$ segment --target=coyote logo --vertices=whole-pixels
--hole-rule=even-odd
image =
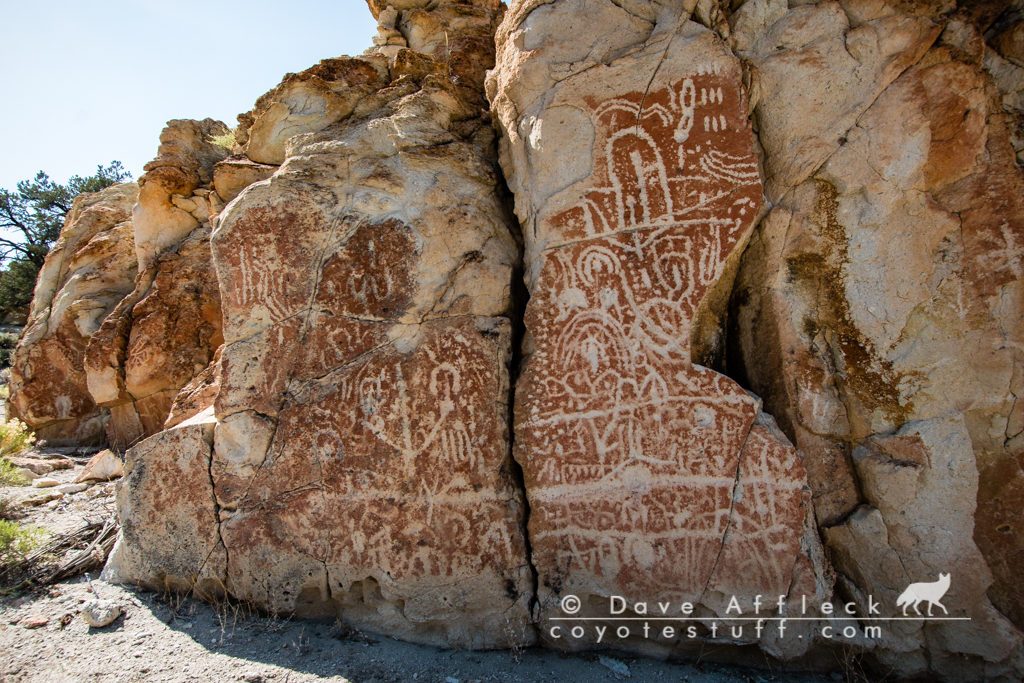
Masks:
[[[932,615],[932,606],[937,604],[948,616],[948,612],[940,601],[950,587],[950,574],[939,573],[939,581],[927,583],[915,583],[910,585],[899,597],[897,601],[897,607],[903,607],[903,612],[906,617],[908,607],[912,607],[919,616],[920,613],[916,607],[923,601],[928,601],[928,616]]]

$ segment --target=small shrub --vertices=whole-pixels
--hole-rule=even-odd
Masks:
[[[216,135],[210,136],[209,141],[214,144],[223,148],[231,152],[233,151],[235,142],[235,135],[234,131],[228,131],[227,133],[220,135]]]
[[[10,366],[13,358],[14,350],[18,342],[18,335],[10,333],[0,333],[0,368],[6,368]]]
[[[16,514],[16,504],[10,499],[6,497],[0,497],[0,520],[11,520]]]
[[[18,474],[17,469],[14,465],[4,458],[0,457],[0,486],[20,486],[25,485],[25,482],[20,474]]]
[[[45,534],[36,527],[21,525],[11,521],[0,520],[0,567],[22,560],[27,555],[38,546]]]
[[[17,419],[13,419],[7,423],[0,425],[0,456],[17,454],[32,446],[35,442],[35,436],[24,423]]]

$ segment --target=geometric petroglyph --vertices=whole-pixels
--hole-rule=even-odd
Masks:
[[[530,538],[543,593],[590,593],[698,601],[705,590],[734,586],[739,592],[788,585],[799,548],[806,508],[803,471],[795,451],[755,424],[758,403],[729,378],[691,363],[690,328],[703,295],[719,280],[726,260],[749,235],[762,192],[737,79],[704,72],[653,92],[634,92],[602,102],[586,100],[596,130],[594,172],[577,205],[550,218],[542,225],[549,239],[525,319],[534,348],[517,387],[515,456],[523,467],[531,507]]]
[[[511,280],[520,259],[496,166],[493,132],[479,83],[447,76],[446,62],[464,60],[479,77],[491,63],[499,2],[473,5],[471,21],[431,28],[430,46],[444,39],[446,63],[401,47],[402,59],[379,52],[353,59],[325,60],[262,97],[243,128],[250,160],[284,162],[268,179],[246,186],[217,216],[209,242],[221,294],[224,342],[205,482],[212,484],[205,512],[225,549],[220,578],[229,593],[271,610],[345,619],[351,625],[435,645],[494,648],[532,644],[536,636],[529,620],[533,589],[523,524],[525,506],[510,454],[508,365],[511,354]],[[131,582],[160,574],[159,562],[142,562],[121,579]],[[164,538],[168,547],[192,547],[196,539],[174,532]],[[172,462],[176,454],[156,447],[146,457]],[[441,14],[463,5],[442,2]],[[416,16],[427,21],[434,6]]]
[[[506,615],[522,623],[531,591],[522,526],[523,504],[510,470],[507,418],[510,324],[504,319],[455,316],[411,324],[407,314],[420,292],[415,274],[422,264],[419,228],[395,217],[374,222],[352,213],[330,219],[331,201],[285,184],[277,191],[272,180],[266,200],[257,193],[242,194],[255,205],[237,211],[214,242],[219,264],[237,276],[227,288],[225,313],[239,331],[223,352],[221,389],[217,401],[218,429],[211,473],[224,516],[220,531],[228,554],[226,580],[231,593],[275,610],[344,617],[362,626],[404,635],[410,639],[483,647],[506,646]],[[365,604],[348,605],[344,597],[369,581],[381,591],[389,610],[404,605],[399,617],[364,613]]]
[[[532,576],[527,568],[523,497],[513,478],[508,435],[510,324],[506,319],[471,315],[439,305],[438,297],[465,289],[475,297],[468,310],[505,311],[511,265],[492,244],[511,241],[491,183],[464,170],[480,163],[449,150],[431,155],[427,166],[393,164],[382,189],[379,159],[346,158],[345,164],[300,180],[282,172],[245,190],[224,213],[212,241],[224,302],[225,335],[211,472],[221,517],[220,533],[228,556],[224,578],[229,592],[271,610],[345,619],[353,625],[423,642],[471,647],[502,647],[533,642],[527,606],[532,598]],[[323,135],[351,136],[354,150],[372,127],[364,123]],[[429,117],[418,117],[423,126],[435,125]]]
[[[646,93],[635,92],[598,104],[588,101],[596,129],[595,152],[599,160],[593,176],[594,184],[577,206],[552,218],[567,242],[646,228],[699,228],[688,235],[694,239],[701,234],[714,249],[697,251],[711,267],[749,227],[762,196],[756,161],[750,151],[750,133],[735,85],[721,75],[708,74],[682,80],[672,87]],[[703,277],[718,275],[704,270]]]
[[[219,536],[227,552],[222,578],[229,593],[269,610],[344,619],[356,626],[437,645],[492,648],[531,644],[535,636],[528,617],[533,588],[523,530],[524,504],[509,452],[509,376],[511,325],[507,319],[472,313],[509,311],[509,284],[516,254],[486,145],[478,149],[442,131],[459,102],[452,96],[430,106],[437,117],[424,115],[418,104],[433,86],[412,75],[404,79],[405,95],[377,113],[417,121],[421,145],[402,137],[403,155],[380,156],[376,131],[389,129],[366,120],[316,134],[351,152],[336,158],[314,143],[268,180],[246,187],[220,215],[210,243],[223,301],[224,337],[207,482],[212,481]],[[460,137],[490,124],[480,117],[462,125]],[[363,64],[378,73],[386,59]],[[293,164],[309,164],[316,172],[299,171]]]
[[[237,596],[260,597],[264,581],[273,586],[289,586],[289,565],[279,558],[292,554],[316,559],[325,572],[321,603],[349,591],[354,583],[370,578],[404,600],[415,600],[448,584],[452,595],[429,607],[435,613],[446,601],[454,607],[470,580],[508,588],[487,599],[506,602],[486,607],[508,609],[528,587],[522,567],[526,546],[520,530],[522,505],[508,466],[505,413],[493,407],[508,390],[504,360],[511,330],[506,320],[493,319],[493,328],[480,330],[472,317],[460,317],[424,324],[420,343],[412,353],[402,353],[387,345],[301,387],[280,412],[276,434],[264,463],[222,533],[229,554],[228,579]],[[300,588],[274,597],[272,608],[298,609]]]

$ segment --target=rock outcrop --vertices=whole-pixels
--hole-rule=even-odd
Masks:
[[[818,518],[839,575],[839,593],[857,601],[950,571],[955,579],[946,602],[951,614],[972,617],[971,626],[904,624],[900,638],[881,643],[875,655],[900,676],[950,669],[947,679],[990,678],[1013,669],[1007,662],[1020,645],[1020,634],[989,604],[989,598],[1021,627],[1021,466],[1012,440],[1024,427],[1017,418],[1024,306],[1018,245],[1024,237],[1024,190],[997,84],[983,67],[995,60],[983,41],[984,18],[967,14],[907,16],[896,8],[861,8],[822,3],[787,10],[757,32],[733,41],[749,65],[771,209],[745,253],[733,295],[730,368],[739,370],[804,455]],[[857,86],[834,88],[843,70],[828,60],[845,63]],[[816,110],[791,104],[809,101],[831,103]]]
[[[529,530],[542,618],[562,616],[563,595],[580,598],[589,617],[607,616],[610,596],[624,596],[629,607],[651,600],[694,603],[700,614],[725,616],[732,596],[787,595],[798,563],[811,565],[824,596],[830,592],[820,554],[801,546],[806,538],[816,540],[802,460],[750,395],[728,377],[697,364],[719,352],[715,325],[742,251],[759,215],[761,189],[739,64],[714,32],[690,20],[681,7],[667,8],[657,17],[636,16],[608,3],[587,5],[593,16],[579,17],[577,3],[557,2],[536,10],[531,3],[513,3],[498,36],[499,64],[488,87],[503,134],[502,161],[525,237],[527,283],[531,296],[525,319],[527,337],[522,374],[516,389],[516,457],[523,470],[531,513]],[[687,641],[644,643],[632,647],[687,647]],[[575,647],[591,642],[558,638],[551,645]]]
[[[123,449],[162,430],[178,391],[206,369],[223,340],[221,328],[220,294],[210,252],[211,221],[225,204],[214,189],[216,166],[229,152],[212,139],[228,132],[224,124],[208,119],[204,121],[174,120],[163,130],[157,158],[146,165],[137,204],[133,208],[136,249],[140,272],[134,290],[108,315],[88,346],[85,365],[89,390],[95,402],[111,411],[106,430],[111,447]],[[229,184],[232,190],[244,181],[258,179],[249,174]]]
[[[137,267],[133,238],[132,208],[138,195],[138,184],[122,183],[96,193],[80,195],[76,198],[57,242],[47,256],[38,278],[28,323],[14,355],[11,371],[11,404],[18,416],[42,438],[55,445],[68,444],[94,445],[103,443],[106,417],[88,390],[84,359],[88,342],[99,329],[105,318],[132,289]]]
[[[117,508],[122,528],[102,576],[108,580],[135,577],[156,590],[194,591],[200,597],[224,596],[222,577],[216,570],[224,564],[223,547],[220,543],[212,484],[209,477],[214,425],[212,416],[202,415],[153,436],[127,451],[122,482],[118,485]],[[159,572],[150,571],[153,566],[159,566]]]
[[[363,57],[326,60],[286,81],[258,101],[236,136],[252,164],[282,164],[268,180],[248,186],[218,217],[211,241],[223,312],[224,347],[216,370],[187,390],[192,404],[206,387],[218,386],[213,406],[130,450],[119,505],[126,529],[107,574],[120,580],[208,589],[214,584],[269,611],[342,617],[352,624],[422,642],[481,648],[517,646],[533,642],[528,610],[533,591],[523,526],[524,505],[509,453],[509,372],[512,350],[512,282],[520,257],[499,183],[494,135],[479,86],[460,78],[453,64],[482,62],[478,82],[494,46],[489,41],[499,18],[497,2],[442,3],[431,10],[406,10],[411,46],[423,41],[448,49],[442,58],[392,42]],[[175,502],[164,493],[170,480],[194,494]],[[185,521],[171,526],[151,513],[157,508]],[[248,162],[233,159],[232,169],[246,168]],[[398,20],[385,9],[382,22]]]
[[[172,121],[142,181],[79,198],[43,272],[12,376],[16,411],[45,438],[129,446],[117,500],[123,533],[104,572],[109,580],[244,599],[269,612],[331,618],[407,640],[455,647],[606,647],[658,656],[769,657],[796,665],[857,660],[882,675],[955,682],[1024,679],[1024,517],[1024,174],[1024,6],[1019,1],[801,0],[513,0],[368,0],[379,27],[365,55],[330,59],[286,78],[240,117],[232,138],[218,121]],[[681,618],[670,634],[635,627],[646,618]]]

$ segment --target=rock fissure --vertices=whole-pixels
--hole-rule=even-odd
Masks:
[[[230,557],[228,549],[223,541],[221,533],[221,510],[216,497],[216,486],[213,471],[213,441],[211,437],[209,444],[207,475],[209,479],[210,491],[216,530],[215,543],[199,566],[197,574],[202,575],[204,569],[209,562],[211,557],[216,550],[222,549],[224,553],[224,566],[223,573],[217,577],[221,581],[220,591],[226,594],[230,594],[227,584],[227,568],[230,564]],[[218,593],[215,597],[222,597]]]
[[[740,484],[740,480],[742,472],[742,459],[737,459],[734,485],[730,495],[728,513],[726,517],[728,521],[722,533],[720,546],[714,560],[711,564],[711,568],[707,580],[701,593],[701,602],[708,591],[714,577],[720,561],[728,539],[730,530],[734,526],[733,514],[737,495],[741,495]]]

